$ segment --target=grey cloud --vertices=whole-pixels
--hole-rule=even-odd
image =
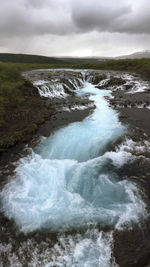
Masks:
[[[24,4],[27,8],[33,7],[34,8],[44,8],[48,3],[48,1],[44,0],[46,1],[40,0],[26,0]]]
[[[127,4],[119,4],[118,1],[114,0],[108,0],[96,2],[98,1],[94,0],[92,1],[88,1],[86,2],[84,1],[80,3],[80,1],[76,1],[73,6],[72,11],[72,17],[75,24],[80,30],[81,31],[86,31],[97,30],[102,32],[106,31],[110,32],[116,29],[112,29],[117,26],[118,20],[120,17],[124,17],[125,14],[129,14],[131,11],[131,6]]]
[[[56,1],[54,0],[24,0],[24,5],[25,7],[30,9],[31,8],[39,9],[50,8],[56,9],[57,7]],[[58,1],[59,6],[61,3],[59,3],[59,0]]]
[[[150,34],[150,26],[149,28],[150,22],[150,6],[148,1],[140,1],[141,3],[136,9],[132,11],[131,15],[126,17],[126,19],[120,21],[120,23],[117,28],[118,32],[126,32],[131,34],[133,33],[140,34],[147,33],[145,34]]]
[[[54,0],[47,0],[43,1],[39,0],[20,0],[20,4],[18,5],[17,1],[11,2],[8,0],[6,0],[4,4],[2,4],[0,11],[1,22],[0,25],[0,33],[1,37],[9,36],[9,38],[13,36],[24,36],[33,35],[39,36],[45,34],[53,34],[62,35],[70,33],[74,27],[71,21],[71,14],[64,13],[62,12],[63,8],[62,3],[58,0],[58,6]]]
[[[0,30],[1,38],[8,36],[8,38],[16,36],[25,36],[32,35],[36,36],[52,34],[57,35],[64,35],[76,33],[84,33],[93,31],[104,32],[136,33],[150,33],[150,9],[148,0],[135,0],[128,0],[124,1],[112,0],[104,0],[106,1],[98,0],[56,0],[15,0],[10,2],[10,0],[5,0],[5,2],[1,3],[0,16],[1,17]]]
[[[1,3],[0,14],[1,21],[0,26],[0,51],[27,52],[38,53],[53,55],[62,55],[64,50],[64,55],[77,55],[86,54],[91,56],[96,55],[111,54],[113,49],[118,49],[118,55],[126,52],[124,45],[125,43],[129,53],[133,52],[137,49],[148,49],[150,37],[150,9],[149,0],[64,0],[6,0]],[[123,46],[125,50],[121,50]]]
[[[109,0],[101,1],[97,2],[97,0],[89,0],[80,2],[79,0],[73,3],[72,14],[73,21],[76,26],[80,32],[94,31],[95,30],[101,32],[109,32],[132,33],[146,33],[150,34],[150,8],[148,0],[126,1]]]

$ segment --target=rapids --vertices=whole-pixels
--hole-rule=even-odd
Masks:
[[[51,261],[46,266],[73,266],[78,267],[103,266],[116,266],[111,258],[112,236],[112,232],[104,233],[98,230],[101,227],[110,227],[111,229],[129,227],[134,223],[138,222],[144,214],[145,205],[141,199],[137,188],[135,184],[125,180],[120,179],[115,170],[131,159],[131,153],[125,151],[120,148],[116,151],[107,151],[109,143],[114,143],[117,139],[125,134],[126,128],[119,122],[117,112],[110,107],[105,97],[111,97],[111,91],[107,90],[99,90],[95,86],[88,82],[84,82],[83,88],[76,88],[76,94],[81,97],[88,94],[90,99],[94,102],[96,108],[92,114],[81,122],[72,123],[67,126],[57,130],[54,134],[42,141],[31,154],[26,157],[21,159],[14,178],[4,187],[1,196],[4,214],[10,219],[14,220],[19,230],[27,233],[38,230],[43,230],[60,233],[73,230],[84,229],[85,233],[74,240],[66,242],[71,242],[69,254],[64,256],[59,260]]]

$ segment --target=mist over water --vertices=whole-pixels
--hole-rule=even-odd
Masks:
[[[16,170],[16,177],[6,185],[1,195],[2,199],[4,213],[9,219],[13,219],[21,231],[28,233],[37,230],[45,229],[51,231],[69,231],[73,230],[94,228],[82,236],[78,237],[76,241],[72,241],[71,254],[62,257],[57,266],[75,266],[79,267],[86,266],[113,266],[113,261],[110,265],[112,240],[112,233],[110,232],[103,234],[99,232],[97,227],[108,226],[112,228],[122,228],[139,221],[144,208],[144,204],[140,198],[136,186],[127,180],[120,180],[115,170],[130,160],[130,153],[120,150],[107,152],[107,147],[111,142],[115,142],[119,137],[124,135],[125,131],[125,127],[119,122],[116,111],[110,108],[104,96],[112,97],[110,91],[100,90],[90,83],[85,83],[83,88],[76,90],[76,93],[81,96],[88,93],[90,100],[94,101],[96,108],[92,114],[81,122],[73,123],[56,131],[53,135],[47,138],[27,157],[22,159]],[[50,264],[46,266],[55,266]]]

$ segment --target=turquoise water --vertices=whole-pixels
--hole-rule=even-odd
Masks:
[[[93,114],[81,122],[73,123],[57,131],[51,136],[42,142],[31,155],[22,159],[20,164],[16,171],[16,178],[5,187],[2,200],[5,214],[10,218],[15,220],[16,224],[22,231],[29,232],[41,228],[47,228],[53,231],[63,229],[78,228],[90,225],[109,225],[114,226],[125,222],[129,220],[131,215],[137,212],[135,209],[137,198],[133,196],[134,186],[126,181],[120,181],[118,176],[112,170],[114,154],[110,152],[104,153],[108,144],[124,134],[124,128],[118,120],[117,112],[110,108],[105,98],[110,92],[103,90],[96,89],[92,84],[85,83],[85,87],[77,91],[78,95],[91,94],[90,99],[95,102],[96,108]],[[116,152],[116,156],[120,160],[125,156]]]
[[[41,142],[30,155],[20,160],[19,165],[16,169],[15,177],[6,185],[1,193],[2,208],[5,215],[10,219],[14,220],[19,230],[27,234],[36,230],[52,232],[56,231],[59,235],[58,242],[53,247],[49,246],[49,242],[40,244],[36,244],[33,254],[32,266],[37,266],[43,257],[43,261],[42,266],[47,267],[61,266],[62,267],[104,267],[117,266],[112,256],[113,238],[113,231],[104,232],[99,230],[101,226],[109,226],[113,229],[122,229],[129,226],[134,222],[138,222],[144,212],[145,206],[138,193],[138,190],[135,185],[127,180],[121,180],[115,171],[126,163],[133,158],[131,154],[120,147],[113,151],[107,151],[107,146],[125,134],[126,128],[119,122],[117,112],[110,108],[108,103],[104,97],[111,97],[111,92],[107,90],[100,90],[90,83],[85,83],[83,89],[77,89],[76,92],[81,97],[88,94],[90,99],[94,102],[96,108],[92,114],[81,122],[76,122],[69,125],[58,130],[52,135]],[[62,234],[73,229],[77,230],[84,229],[83,234],[67,235]],[[21,246],[19,251],[23,251],[24,245]],[[26,243],[32,247],[32,242]],[[47,247],[43,251],[43,246]]]

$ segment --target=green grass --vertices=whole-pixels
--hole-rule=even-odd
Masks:
[[[122,71],[133,72],[145,75],[146,77],[150,76],[150,59],[124,59],[120,60],[110,60],[102,62],[88,63],[79,64],[73,67],[80,68],[94,69],[109,70],[118,70]]]
[[[5,106],[8,105],[18,105],[24,101],[23,96],[22,98],[22,93],[20,89],[24,82],[24,80],[17,68],[12,68],[12,66],[8,64],[2,64],[1,62],[0,67],[0,122],[4,121],[3,120],[3,116],[5,111]]]

